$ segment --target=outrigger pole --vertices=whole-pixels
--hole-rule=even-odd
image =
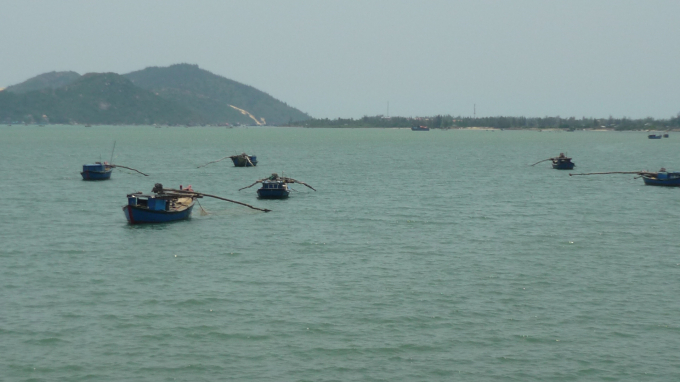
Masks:
[[[255,165],[251,162],[250,157],[246,154],[245,153],[243,154],[227,156],[217,160],[209,162],[203,165],[196,167],[199,168],[209,165],[208,164],[219,162],[225,159],[230,158],[234,158],[243,156],[249,164],[253,167],[255,167]]]
[[[613,174],[636,174],[640,175],[647,174],[652,174],[652,173],[645,171],[634,171],[630,172],[606,172],[586,173],[580,173],[578,174],[570,173],[569,176],[582,175],[592,175]]]
[[[292,184],[297,183],[301,184],[315,191],[318,191],[311,186],[305,183],[291,178],[283,177],[278,177],[274,179],[271,179],[271,177],[267,177],[269,178],[265,178],[261,179],[250,185],[239,189],[238,191],[251,187],[266,180],[278,180],[283,182]]]
[[[531,165],[532,166],[536,166],[534,165],[547,161],[555,159],[553,158],[547,158],[549,159],[542,160]]]
[[[200,168],[208,165],[209,164],[218,162],[228,158],[230,158],[233,156],[228,156],[224,157],[220,159],[206,163],[206,164],[199,166],[196,168]]]
[[[112,161],[115,149],[116,143],[116,141],[114,141],[113,149],[112,150],[111,157],[109,162],[112,166]]]
[[[221,197],[213,195],[202,193],[192,191],[172,189],[162,189],[163,192],[167,191],[179,193],[181,194],[192,195],[207,197],[210,197],[230,202],[238,204],[257,210],[265,212],[269,212],[272,210],[266,209],[258,208],[248,204],[236,201]]]
[[[149,175],[142,172],[133,168],[128,167],[120,165],[109,165],[114,168],[118,167],[127,169],[135,171],[145,176],[149,176]]]

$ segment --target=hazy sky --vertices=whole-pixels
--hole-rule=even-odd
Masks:
[[[386,113],[389,100],[389,115],[416,116],[440,114],[471,115],[476,103],[478,116],[500,115],[601,117],[616,116],[669,118],[680,111],[680,0],[569,0],[441,1],[357,0],[327,1],[316,0],[240,1],[125,0],[0,0],[0,88],[48,71],[107,72],[125,73],[149,66],[163,66],[183,62],[192,63],[217,74],[253,86],[315,117],[356,117]]]

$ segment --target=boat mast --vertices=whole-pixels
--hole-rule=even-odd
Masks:
[[[112,161],[115,149],[116,143],[116,141],[114,141],[113,150],[112,148],[111,158],[109,164],[112,164]]]

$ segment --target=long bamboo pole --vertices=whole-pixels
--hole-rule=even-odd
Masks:
[[[260,183],[264,180],[261,180],[257,181],[254,183],[250,185],[239,189],[238,191],[248,188],[249,188],[257,184],[258,183]]]
[[[225,157],[224,157],[220,159],[206,163],[206,164],[199,166],[196,168],[200,168],[208,165],[209,164],[218,162],[228,158],[234,157],[232,156],[227,156]]]
[[[248,204],[232,200],[214,195],[197,192],[191,191],[171,189],[163,189],[164,192],[167,191],[190,195],[198,195],[206,197],[210,197],[238,204],[257,210],[265,212],[269,212],[272,210],[259,208]]]
[[[289,180],[292,180],[292,183],[298,183],[306,186],[315,191],[316,191],[313,187],[303,182],[292,179]]]
[[[550,160],[555,159],[553,158],[547,158],[549,159],[542,160],[531,165],[531,166],[535,166],[537,164]]]
[[[120,165],[111,165],[112,168],[118,167],[127,169],[135,171],[145,176],[149,176],[149,175],[142,172],[133,168],[128,167]]]
[[[612,174],[640,174],[638,175],[647,174],[651,174],[653,173],[642,171],[635,171],[631,172],[606,172],[586,173],[580,173],[578,174],[570,173],[569,176],[582,175],[593,175]]]

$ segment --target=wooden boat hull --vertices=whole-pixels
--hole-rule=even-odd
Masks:
[[[248,156],[250,160],[251,163],[250,163],[242,157],[237,157],[231,158],[233,163],[235,167],[249,167],[256,166],[257,164],[257,156]]]
[[[289,190],[281,189],[282,188],[274,189],[264,189],[262,188],[257,190],[258,197],[262,199],[281,199],[289,197],[290,192]]]
[[[81,177],[82,175],[83,180],[106,180],[110,179],[112,173],[112,169],[105,171],[85,171],[81,172]]]
[[[130,224],[140,224],[159,223],[163,223],[187,219],[190,217],[194,204],[192,203],[189,207],[180,211],[158,211],[152,210],[142,207],[127,205],[123,207],[123,210],[126,218]]]
[[[660,179],[643,177],[643,182],[644,180],[645,185],[659,186],[674,187],[680,187],[680,178],[672,179]]]
[[[553,169],[564,170],[571,170],[574,168],[575,164],[571,162],[560,162],[558,163],[553,163],[552,165]]]

